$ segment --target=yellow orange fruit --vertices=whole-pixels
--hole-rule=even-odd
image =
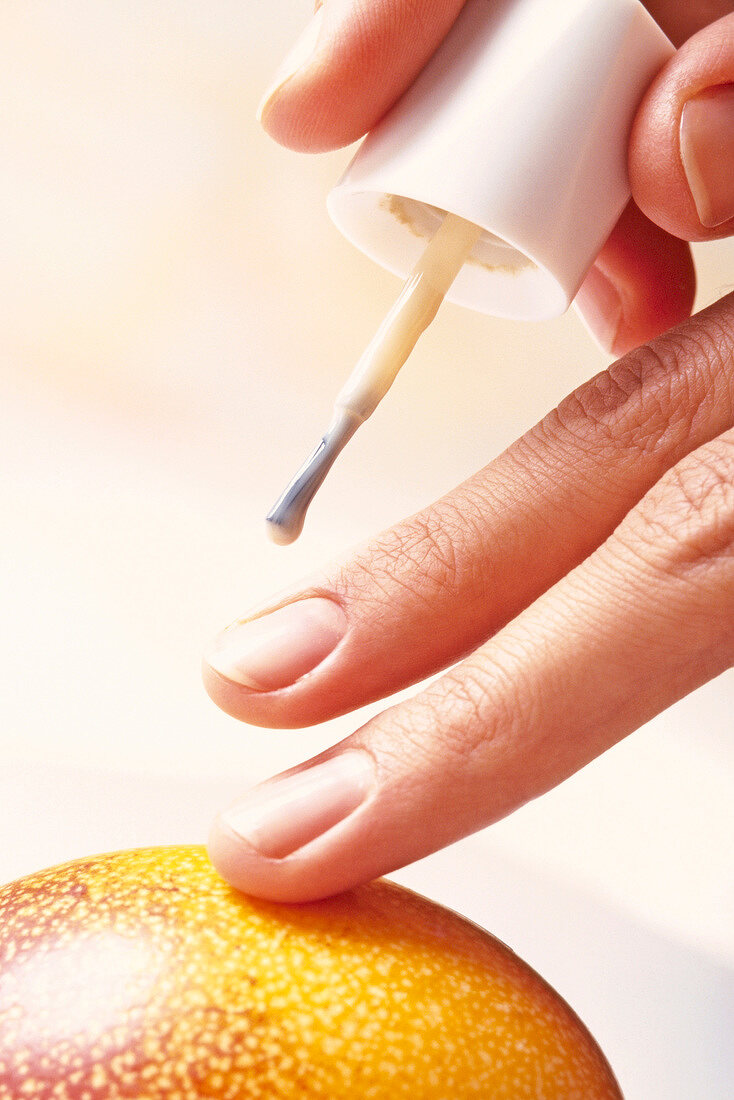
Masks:
[[[130,851],[78,861],[29,876],[0,890],[0,1099],[5,1100],[245,1100],[263,1098],[456,1100],[465,1097],[618,1100],[620,1092],[598,1047],[565,1002],[503,944],[460,917],[396,885],[379,881],[323,902],[291,907],[246,898],[228,887],[211,868],[203,848],[179,847]]]

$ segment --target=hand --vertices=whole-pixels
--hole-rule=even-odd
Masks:
[[[634,199],[597,261],[579,296],[587,318],[610,349],[628,353],[573,394],[496,460],[435,505],[378,537],[353,557],[250,621],[240,621],[218,638],[204,669],[209,694],[228,712],[253,724],[293,727],[324,721],[448,668],[442,676],[315,759],[259,786],[217,820],[209,844],[214,863],[228,880],[249,893],[286,901],[315,899],[388,872],[489,824],[552,787],[670,704],[734,664],[734,294],[688,321],[694,281],[687,241],[713,239],[734,232],[734,16],[729,2],[657,0],[648,7],[677,42],[698,28],[654,82],[638,112],[629,149]],[[416,8],[409,0],[327,0],[310,61],[269,94],[262,121],[275,138],[297,148],[321,149],[349,142],[373,125],[428,58],[461,6],[459,0],[431,0]]]

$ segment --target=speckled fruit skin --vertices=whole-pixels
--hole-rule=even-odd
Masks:
[[[230,889],[214,872],[202,848],[178,847],[136,850],[78,861],[29,876],[0,890],[0,1099],[5,1100],[245,1100],[263,1098],[456,1100],[463,1097],[607,1100],[621,1095],[600,1050],[565,1003],[504,945],[453,913],[382,880],[327,901],[300,906],[277,905],[247,898]]]

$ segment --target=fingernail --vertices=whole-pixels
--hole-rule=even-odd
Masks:
[[[375,774],[373,761],[368,754],[357,750],[349,750],[301,772],[269,782],[253,790],[248,797],[221,815],[220,822],[267,858],[282,859],[320,836],[354,812],[365,800],[374,784]]]
[[[613,353],[623,316],[622,300],[616,288],[606,275],[595,264],[587,273],[583,284],[576,297],[575,303],[590,333],[606,353]]]
[[[209,665],[223,677],[254,691],[273,691],[287,686],[315,668],[332,652],[346,633],[348,620],[341,607],[330,599],[315,597],[295,601],[259,618],[233,624],[218,636],[206,658]]]
[[[305,67],[308,62],[315,53],[323,20],[324,8],[320,7],[311,18],[309,23],[278,68],[258,107],[257,119],[262,123],[284,85],[300,70]]]
[[[734,218],[734,119],[734,84],[722,84],[700,93],[686,103],[682,111],[680,127],[680,147],[683,166],[691,193],[701,224],[708,228],[714,228]]]

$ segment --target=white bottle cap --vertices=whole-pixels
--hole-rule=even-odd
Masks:
[[[627,144],[634,113],[651,79],[673,53],[673,47],[639,0],[468,0],[451,31],[418,78],[365,140],[327,202],[332,219],[347,238],[379,263],[404,279],[448,210],[485,229],[447,297],[477,310],[507,318],[541,320],[564,313],[629,199]]]

